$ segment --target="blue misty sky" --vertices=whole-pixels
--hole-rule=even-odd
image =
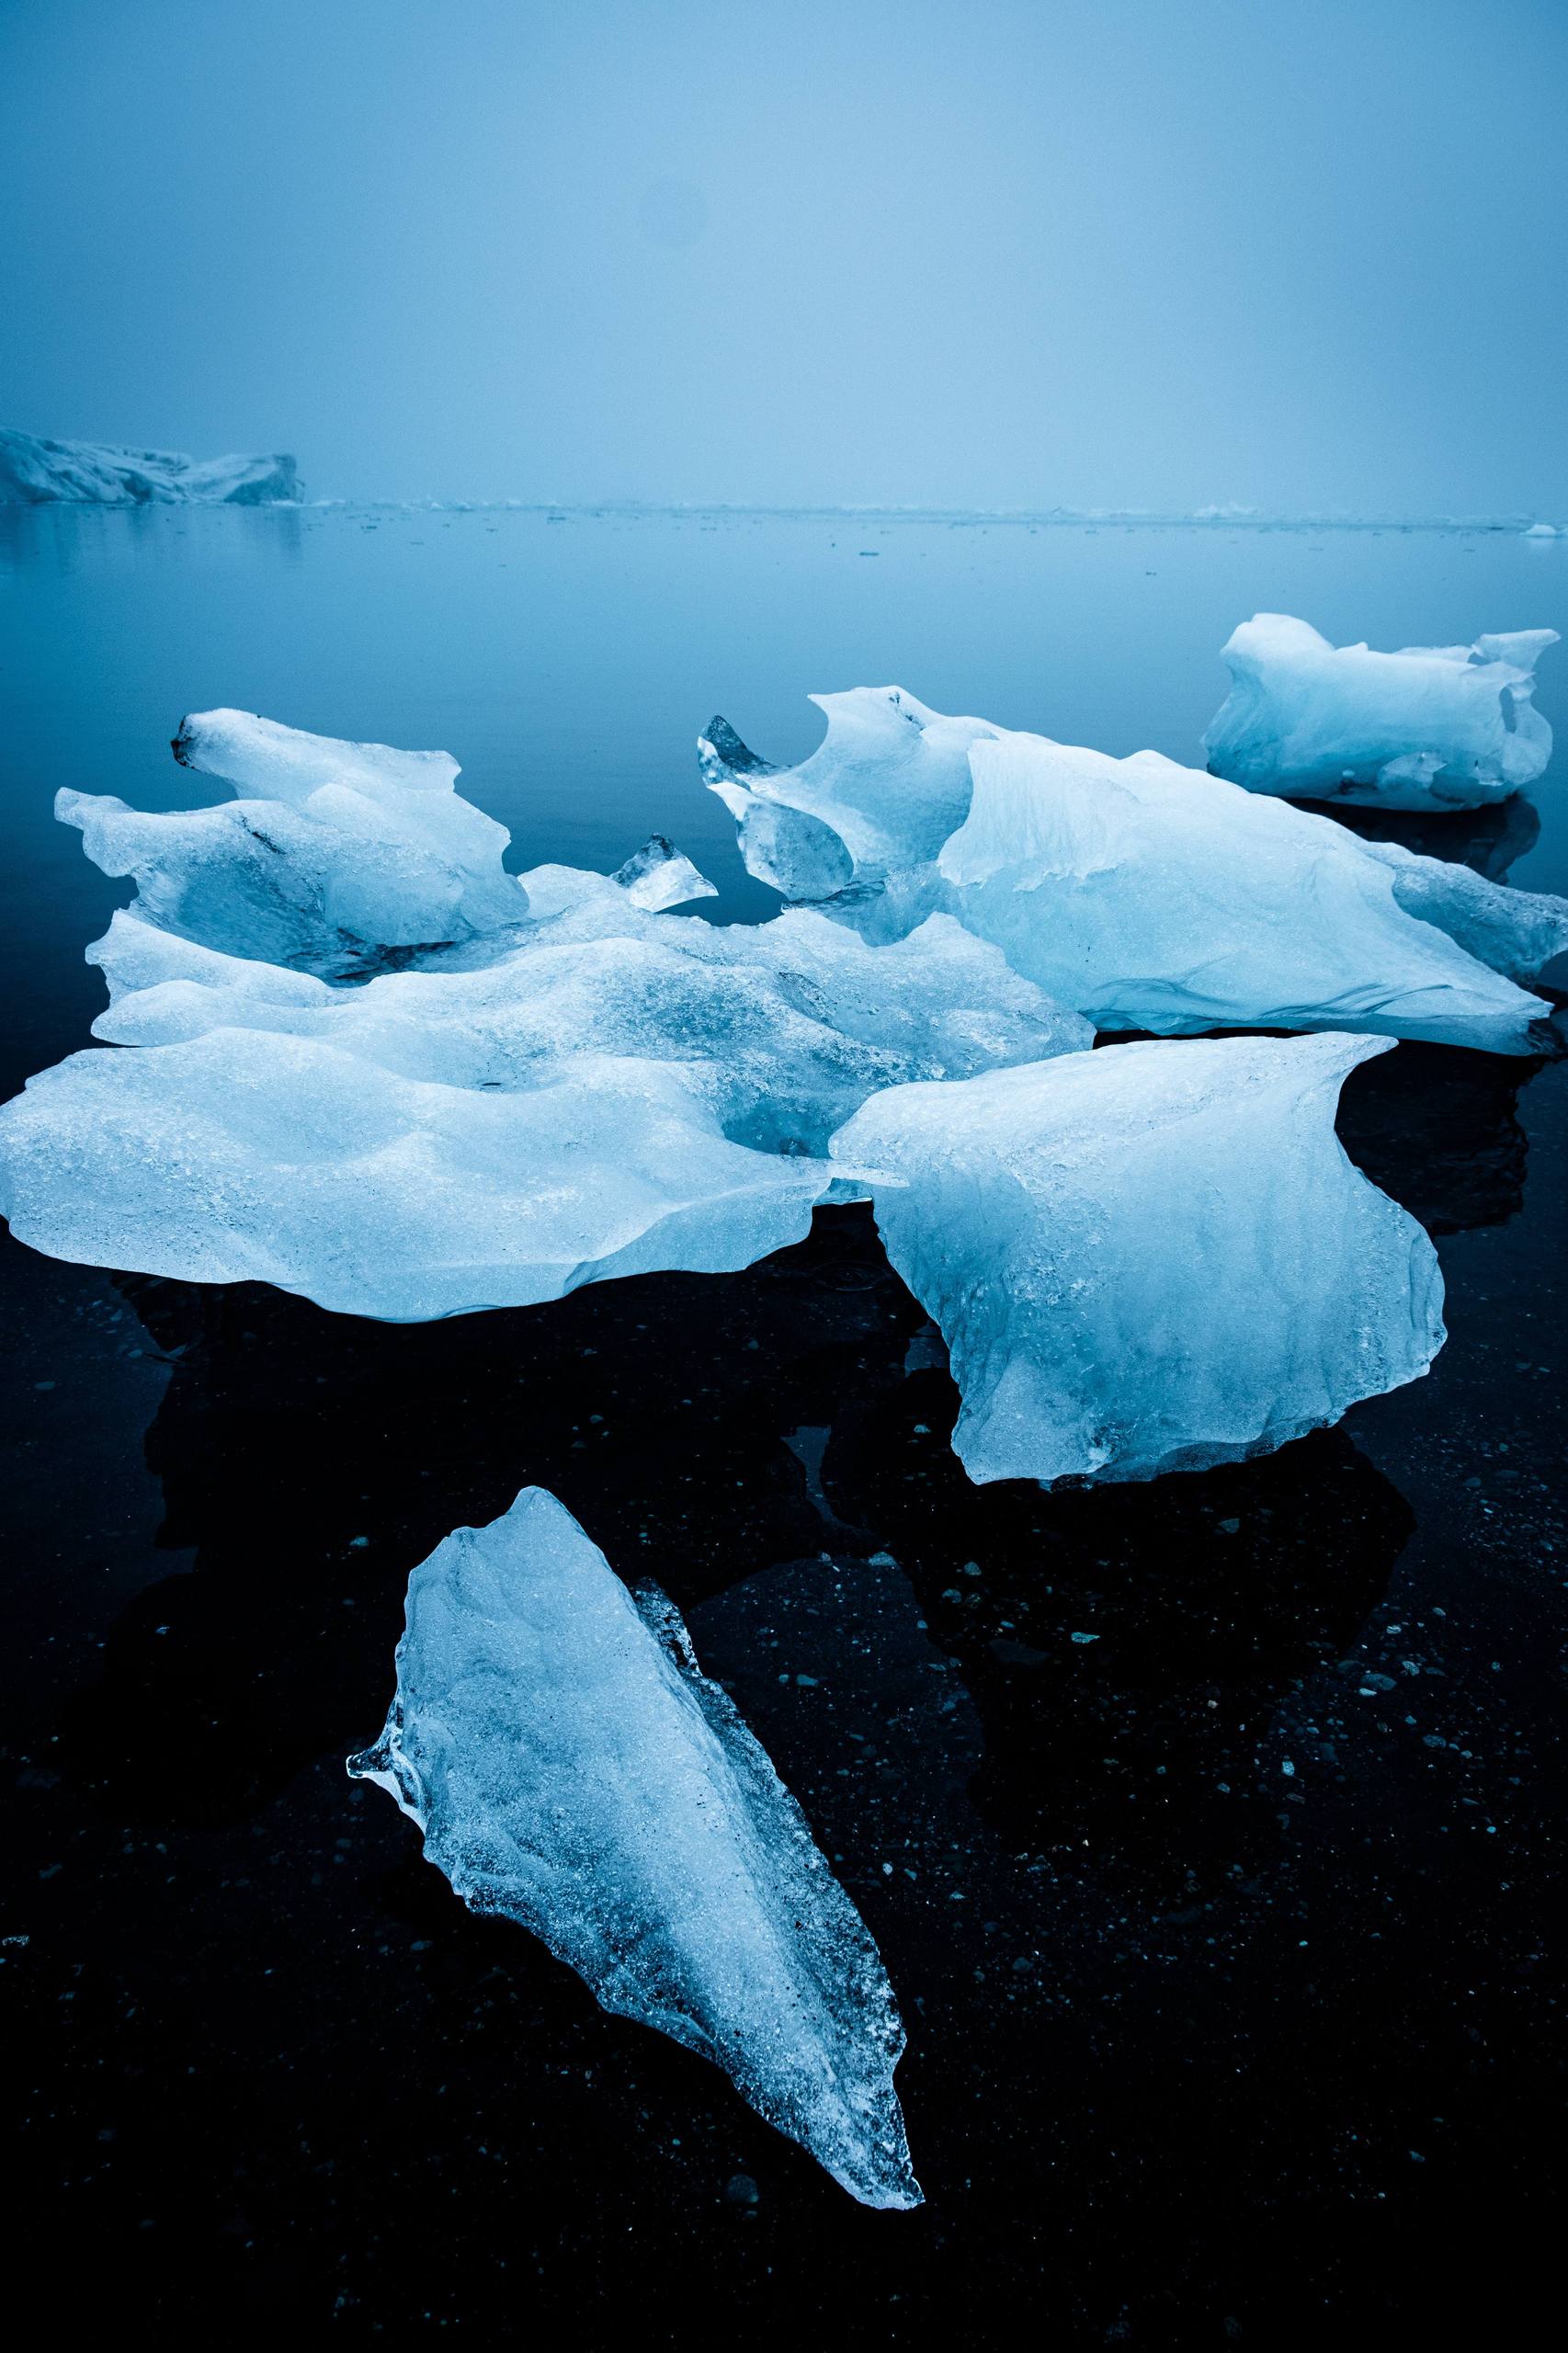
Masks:
[[[0,188],[9,222],[0,297],[0,419],[46,433],[194,449],[293,449],[313,494],[1038,506],[1055,504],[1568,515],[1568,311],[1563,297],[1568,14],[1557,0],[0,0]]]

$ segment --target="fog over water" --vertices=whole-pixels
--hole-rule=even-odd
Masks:
[[[0,195],[12,222],[0,324],[0,417],[34,432],[196,449],[293,449],[312,495],[1189,508],[1229,501],[1278,512],[1568,515],[1562,255],[1568,13],[1546,0],[1505,0],[1483,14],[1454,0],[982,0],[975,6],[799,0],[791,6],[472,0],[458,12],[420,0],[6,0],[0,10]]]

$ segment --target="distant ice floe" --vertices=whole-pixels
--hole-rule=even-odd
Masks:
[[[758,2115],[803,2146],[855,2198],[872,2208],[906,2209],[921,2203],[892,2078],[905,2039],[876,1945],[814,1842],[806,1819],[723,1690],[701,1674],[678,1612],[654,1587],[630,1594],[580,1525],[549,1491],[530,1486],[489,1527],[457,1529],[411,1575],[396,1690],[380,1742],[347,1761],[350,1774],[382,1785],[423,1832],[426,1854],[473,1910],[517,1920],[584,1979],[605,2008],[649,2025],[722,2067]]]
[[[1330,820],[1144,751],[1124,760],[974,720],[946,721],[897,688],[828,698],[829,736],[814,758],[790,771],[768,769],[726,727],[701,739],[700,770],[738,817],[749,870],[872,938],[895,938],[933,909],[999,945],[1013,968],[1104,1029],[1142,1029],[1175,1036],[1219,1027],[1337,1028],[1524,1053],[1539,1050],[1551,1006],[1517,985],[1568,944],[1568,902],[1494,886],[1461,867],[1361,839]]]
[[[1339,1418],[1353,1402],[1420,1378],[1443,1342],[1441,1272],[1424,1229],[1353,1168],[1333,1132],[1339,1085],[1351,1067],[1390,1048],[1386,1041],[1330,1035],[1130,1043],[953,1085],[893,1088],[871,1099],[833,1141],[834,1154],[884,1175],[874,1188],[877,1221],[892,1263],[942,1331],[963,1402],[952,1445],[972,1479],[1141,1481],[1256,1455]]]
[[[1471,808],[1503,799],[1539,778],[1551,757],[1552,730],[1533,706],[1536,662],[1559,633],[1549,628],[1481,636],[1470,646],[1374,652],[1364,643],[1336,648],[1302,620],[1264,612],[1236,629],[1221,652],[1233,681],[1230,695],[1202,738],[1211,772],[1256,791],[1415,811]]]
[[[298,501],[300,491],[294,457],[283,454],[227,456],[201,461],[176,452],[129,449],[113,446],[39,438],[13,428],[0,427],[0,505],[62,502],[103,505],[205,504],[259,505]]]

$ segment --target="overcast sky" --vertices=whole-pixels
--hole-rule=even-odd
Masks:
[[[192,449],[292,449],[313,494],[1030,506],[1062,505],[1566,515],[1568,0],[0,0],[0,191],[7,219],[0,302],[0,420],[48,434]]]

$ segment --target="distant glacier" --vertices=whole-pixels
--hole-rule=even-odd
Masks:
[[[107,505],[201,504],[264,505],[298,499],[297,462],[290,454],[230,455],[199,461],[185,454],[38,438],[13,428],[0,427],[0,505],[64,502]]]

